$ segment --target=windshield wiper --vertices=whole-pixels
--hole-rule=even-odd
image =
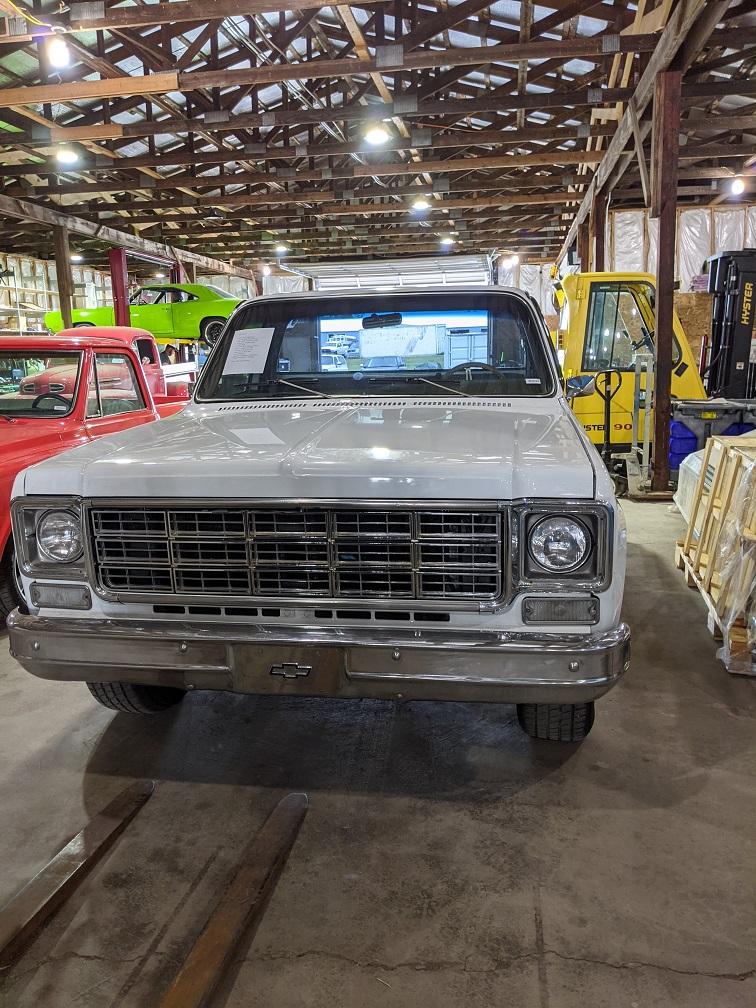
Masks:
[[[274,378],[276,379],[271,379],[269,383],[276,384],[281,384],[320,397],[328,399],[334,398],[332,396],[319,390],[314,389],[299,385],[281,378]]]
[[[408,381],[417,381],[422,382],[443,390],[448,393],[454,394],[468,398],[472,398],[469,394],[459,389],[453,388],[418,375],[412,375],[407,378]]]

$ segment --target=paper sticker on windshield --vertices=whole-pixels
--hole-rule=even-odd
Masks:
[[[274,327],[269,328],[239,329],[234,335],[222,372],[223,376],[230,375],[259,374],[263,372],[274,334]]]
[[[531,378],[525,377],[525,383],[531,385],[537,384],[539,385],[542,383],[540,378]]]

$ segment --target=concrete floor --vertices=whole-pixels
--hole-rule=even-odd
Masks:
[[[246,841],[284,792],[306,790],[312,803],[294,851],[255,939],[240,954],[233,979],[215,1000],[228,1008],[407,1008],[491,1008],[656,1008],[662,1006],[749,1008],[756,1004],[754,716],[756,680],[731,677],[716,660],[702,602],[673,567],[672,553],[682,520],[665,505],[626,506],[632,546],[625,614],[635,633],[632,671],[599,706],[596,727],[582,747],[533,744],[519,732],[510,706],[257,699],[250,697],[191,695],[177,713],[150,720],[111,714],[94,703],[83,685],[44,683],[24,674],[3,650],[0,660],[0,902],[6,899],[106,802],[136,777],[156,778],[157,791],[105,860],[6,979],[0,993],[3,1008],[138,1008],[154,1005],[200,928]]]

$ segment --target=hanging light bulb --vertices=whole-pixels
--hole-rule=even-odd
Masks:
[[[429,209],[431,205],[427,197],[423,195],[416,198],[412,204],[412,209],[418,211],[425,211]]]
[[[745,190],[745,183],[742,178],[738,177],[738,178],[733,179],[730,185],[730,190],[733,195],[742,195]]]
[[[388,142],[391,136],[387,128],[381,124],[377,123],[372,125],[367,128],[364,134],[365,141],[372,146],[380,146]]]
[[[71,59],[71,55],[69,47],[65,39],[58,36],[53,36],[46,45],[46,54],[50,66],[55,69],[62,69],[70,65]]]
[[[73,149],[69,147],[60,147],[56,152],[56,159],[60,164],[67,165],[77,164],[79,158],[78,153]]]

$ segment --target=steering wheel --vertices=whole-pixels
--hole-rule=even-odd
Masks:
[[[34,399],[31,405],[31,409],[37,409],[42,401],[46,399],[53,399],[57,400],[63,404],[67,410],[70,404],[68,400],[63,396],[56,393],[48,392],[39,395]]]
[[[504,381],[508,381],[508,377],[501,372],[496,366],[484,362],[472,361],[468,361],[448,369],[447,374],[453,374],[457,372],[475,368],[483,370],[494,375],[499,379]]]
[[[645,346],[652,354],[654,351],[653,333],[646,331],[640,339],[634,342],[631,341],[633,350],[636,352]]]

